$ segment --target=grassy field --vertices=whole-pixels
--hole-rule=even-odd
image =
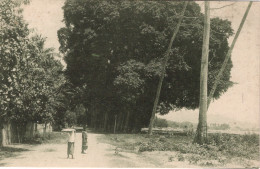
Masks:
[[[208,140],[208,144],[204,145],[192,144],[193,138],[192,136],[185,136],[171,135],[167,136],[157,135],[149,136],[145,134],[106,134],[99,140],[101,141],[116,146],[117,151],[128,151],[136,153],[160,151],[166,151],[177,152],[173,155],[168,156],[168,161],[184,161],[194,165],[200,166],[215,167],[224,167],[231,163],[235,164],[239,164],[239,166],[248,167],[259,167],[259,135],[255,134],[245,135],[217,134],[210,134]]]

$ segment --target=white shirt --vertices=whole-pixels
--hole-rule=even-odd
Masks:
[[[75,131],[71,131],[73,132],[69,132],[69,135],[68,142],[75,142],[75,138],[76,134]]]

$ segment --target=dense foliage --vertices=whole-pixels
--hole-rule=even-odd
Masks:
[[[112,129],[117,119],[117,129],[122,130],[137,129],[148,125],[152,110],[157,85],[161,68],[161,62],[164,55],[172,33],[176,25],[183,6],[183,2],[157,1],[120,1],[112,0],[106,1],[84,0],[66,0],[64,7],[64,19],[66,26],[58,31],[58,35],[60,43],[60,51],[65,54],[65,60],[67,64],[66,75],[69,80],[72,84],[81,88],[84,86],[82,103],[86,108],[87,123],[91,126],[106,129]],[[158,110],[161,114],[165,114],[172,110],[176,110],[181,108],[194,109],[198,107],[199,103],[199,85],[201,52],[203,29],[203,16],[198,5],[194,2],[190,2],[187,7],[181,28],[173,44],[169,60],[166,71],[166,76],[162,88]],[[211,89],[214,77],[217,73],[229,48],[227,39],[233,34],[230,22],[219,18],[211,18],[212,29],[210,41],[209,66],[209,90]],[[233,84],[230,81],[230,71],[233,64],[229,61],[228,66],[215,93],[214,98],[218,98]]]
[[[20,1],[6,0],[2,0],[0,3],[0,22],[1,26],[0,33],[0,108],[0,123],[11,121],[18,125],[24,127],[27,122],[42,123],[46,123],[53,122],[53,117],[59,107],[59,90],[61,85],[65,83],[65,79],[62,71],[63,67],[60,62],[55,58],[55,54],[52,49],[46,48],[44,46],[45,39],[39,35],[31,33],[23,18]],[[18,127],[16,128],[21,130],[23,129]]]

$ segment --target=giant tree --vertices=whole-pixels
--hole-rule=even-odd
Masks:
[[[58,31],[58,35],[61,46],[60,51],[64,53],[67,65],[66,72],[67,79],[75,86],[85,86],[84,97],[81,101],[88,110],[87,115],[91,127],[112,129],[116,117],[119,123],[117,127],[121,130],[136,129],[148,126],[153,106],[153,102],[156,95],[157,82],[161,74],[164,55],[180,17],[184,2],[158,1],[105,1],[83,0],[79,1],[67,0],[64,6],[64,20],[66,26]],[[194,109],[199,106],[199,86],[201,51],[202,51],[203,19],[204,15],[200,12],[200,7],[194,2],[190,2],[187,6],[179,31],[169,53],[169,58],[166,68],[164,82],[161,89],[160,102],[157,112],[164,114],[181,108]],[[225,55],[229,48],[227,39],[233,34],[230,21],[217,18],[211,18],[212,32],[210,39],[209,66],[209,91],[212,86],[213,79],[221,65]],[[233,63],[229,60],[222,79],[213,97],[217,98],[233,84],[230,80],[230,71]]]

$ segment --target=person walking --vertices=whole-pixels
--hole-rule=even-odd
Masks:
[[[73,160],[74,158],[74,151],[75,141],[76,135],[76,131],[75,129],[71,129],[69,132],[68,142],[67,151],[67,157],[68,159],[70,154],[71,155]]]
[[[87,154],[86,153],[85,151],[86,151],[88,147],[87,142],[87,135],[86,126],[83,127],[82,136],[82,149],[81,153],[83,154]]]

